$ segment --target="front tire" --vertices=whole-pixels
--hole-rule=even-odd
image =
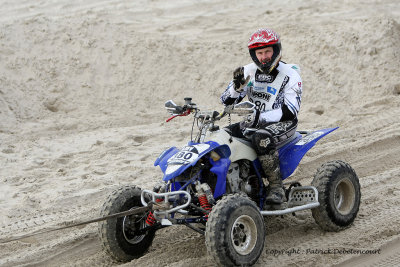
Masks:
[[[155,235],[155,230],[150,230],[143,234],[137,234],[137,231],[145,227],[145,223],[147,216],[147,212],[142,213],[137,216],[128,216],[110,219],[99,222],[98,228],[100,237],[104,250],[113,258],[118,261],[127,262],[139,257],[143,255],[151,245]],[[143,206],[140,199],[141,193],[141,189],[134,186],[125,186],[112,192],[104,204],[101,213],[101,217],[113,214]]]
[[[257,261],[263,250],[265,237],[265,229],[264,220],[256,204],[248,198],[238,194],[224,196],[213,208],[209,216],[206,227],[205,240],[208,253],[213,257],[216,262],[224,266],[242,266],[253,265]]]
[[[359,209],[361,196],[359,180],[355,172],[350,165],[342,161],[333,161],[324,164],[319,168],[311,184],[316,187],[319,193],[318,198],[320,206],[312,210],[312,214],[316,222],[323,230],[330,231],[339,231],[348,227],[352,224],[356,217]]]

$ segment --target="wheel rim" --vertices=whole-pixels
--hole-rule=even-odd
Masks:
[[[231,238],[233,246],[237,253],[242,255],[246,255],[250,253],[254,248],[256,244],[257,238],[257,229],[256,225],[254,221],[251,217],[246,215],[242,215],[236,219],[233,225],[231,232]]]
[[[347,178],[340,180],[338,184],[336,185],[334,198],[335,204],[335,206],[337,210],[340,214],[345,215],[349,214],[353,208],[355,203],[355,188],[352,182]]]
[[[143,218],[139,218],[141,219],[135,221],[129,218],[129,216],[124,216],[126,217],[123,217],[122,225],[122,229],[123,235],[126,241],[131,244],[136,244],[140,242],[145,238],[145,234],[141,235],[136,235],[134,234],[135,230],[144,228],[146,226],[145,221]]]

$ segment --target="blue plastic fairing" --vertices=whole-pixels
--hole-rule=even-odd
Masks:
[[[229,157],[227,158],[221,158],[221,159],[217,161],[213,161],[211,158],[210,161],[213,166],[210,170],[212,172],[216,174],[217,176],[217,182],[215,188],[214,194],[214,198],[217,198],[222,195],[226,192],[226,177],[231,161],[230,162]]]
[[[167,162],[169,158],[176,154],[179,150],[175,147],[170,147],[161,153],[154,163],[154,166],[158,166],[159,165],[163,173],[164,173],[167,168]]]
[[[297,167],[299,163],[307,151],[314,146],[316,142],[320,139],[338,128],[338,127],[334,128],[329,128],[321,130],[315,131],[304,136],[302,136],[296,131],[296,138],[292,141],[280,149],[279,150],[280,167],[281,171],[282,179],[285,179],[291,175]]]
[[[190,167],[195,165],[202,157],[211,151],[215,150],[219,154],[221,158],[220,160],[225,158],[229,158],[230,154],[230,150],[228,146],[222,144],[222,146],[215,142],[211,141],[204,143],[199,143],[189,142],[187,146],[184,147],[180,150],[174,147],[169,149],[162,153],[158,159],[156,160],[155,164],[159,165],[164,174],[163,180],[168,181],[176,177],[181,174]]]
[[[182,186],[181,185],[179,182],[173,182],[172,184],[171,182],[171,186],[170,188],[171,192],[173,191],[177,191],[181,189]]]

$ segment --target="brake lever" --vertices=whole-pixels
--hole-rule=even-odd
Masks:
[[[175,118],[179,116],[186,116],[190,114],[191,113],[191,109],[188,109],[186,110],[181,114],[174,115],[166,120],[166,122],[168,122]]]

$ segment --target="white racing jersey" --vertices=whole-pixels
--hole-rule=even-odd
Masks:
[[[266,74],[260,71],[255,63],[252,63],[244,66],[244,77],[250,75],[250,79],[248,83],[244,88],[243,93],[235,92],[233,80],[229,85],[221,97],[222,104],[231,104],[232,100],[238,98],[242,99],[247,95],[249,101],[255,104],[260,113],[259,122],[276,122],[281,121],[284,110],[288,110],[292,113],[294,118],[296,118],[300,108],[302,89],[302,81],[299,73],[300,71],[297,65],[291,64],[287,64],[281,61],[277,67],[270,74]],[[287,108],[283,109],[285,105]]]

